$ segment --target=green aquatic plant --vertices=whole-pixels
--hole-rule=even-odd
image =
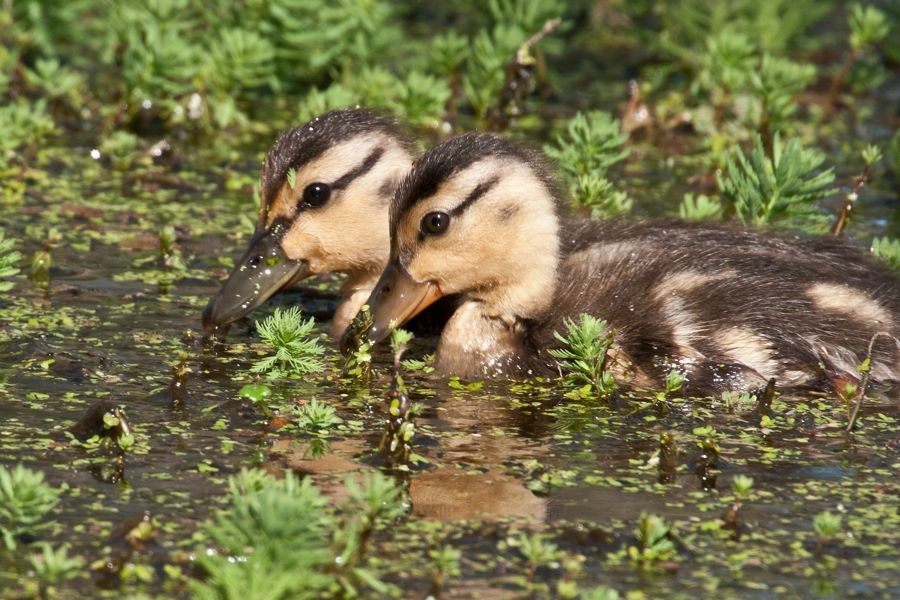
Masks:
[[[616,189],[613,183],[604,177],[593,174],[579,175],[569,189],[570,196],[576,206],[587,211],[592,218],[600,219],[629,213],[633,206],[633,200],[624,192]]]
[[[692,91],[696,94],[712,94],[712,103],[716,106],[723,106],[731,94],[747,86],[753,73],[757,51],[756,43],[745,33],[729,28],[711,32],[707,40],[705,51],[699,55],[697,72],[692,81]]]
[[[428,551],[428,565],[431,582],[430,595],[435,598],[440,598],[448,579],[461,575],[461,564],[462,553],[460,550],[448,544],[444,543],[437,548],[433,548]]]
[[[825,542],[833,540],[840,532],[843,519],[841,515],[832,513],[828,510],[815,516],[813,520],[813,529],[818,537],[820,542]]]
[[[851,47],[854,51],[860,51],[879,43],[885,39],[890,32],[890,24],[885,14],[875,6],[868,4],[854,3],[851,8],[848,21],[851,33],[849,39]]]
[[[676,58],[690,64],[703,49],[711,33],[729,29],[742,32],[759,44],[762,49],[773,52],[782,52],[793,46],[809,43],[803,33],[833,10],[834,4],[831,0],[732,0],[726,3],[715,0],[673,0],[659,4],[662,29],[657,41],[661,48]]]
[[[326,431],[343,420],[337,416],[335,408],[329,404],[314,397],[307,402],[296,407],[293,412],[299,426],[303,429],[311,433],[316,433]]]
[[[753,486],[754,482],[753,478],[739,474],[734,477],[732,484],[733,500],[730,507],[721,518],[726,527],[739,533],[741,527],[739,513],[743,500],[746,499]]]
[[[868,4],[855,3],[849,8],[848,25],[850,32],[848,42],[850,47],[839,70],[833,76],[829,93],[829,104],[834,104],[849,80],[852,87],[859,91],[875,88],[885,81],[886,75],[880,59],[873,50],[889,37],[891,26],[887,16],[878,7]]]
[[[870,251],[873,255],[886,262],[891,268],[900,270],[900,240],[886,237],[879,237],[873,239],[870,247]]]
[[[687,379],[676,369],[671,369],[667,374],[664,386],[664,391],[657,392],[655,397],[657,402],[661,402],[665,401],[667,397],[673,397],[681,391]]]
[[[518,549],[528,562],[527,582],[532,583],[539,567],[552,565],[561,558],[561,553],[557,545],[549,540],[548,535],[538,532],[519,532],[507,541],[510,546]]]
[[[736,497],[746,498],[753,486],[754,482],[753,478],[739,474],[734,477],[732,481],[732,490]]]
[[[356,343],[352,344],[353,348],[344,366],[344,372],[362,380],[369,380],[372,375],[372,365],[371,342],[367,339],[360,339],[358,332],[367,331],[374,321],[369,304],[364,304],[354,317],[349,327],[356,339]]]
[[[816,202],[835,193],[835,189],[830,187],[834,180],[833,168],[820,170],[826,158],[819,150],[803,147],[799,140],[793,139],[783,144],[780,135],[776,133],[773,140],[772,155],[768,156],[759,137],[749,157],[737,148],[726,159],[726,172],[717,177],[720,192],[734,204],[736,214],[743,223],[756,226],[778,224],[821,223],[823,219]]]
[[[605,321],[586,314],[581,314],[577,323],[570,319],[565,319],[564,324],[567,330],[566,336],[554,331],[555,338],[563,344],[564,348],[552,349],[548,352],[557,359],[564,374],[563,381],[566,385],[575,389],[575,393],[581,397],[605,397],[618,389],[615,380],[606,368],[607,356],[613,342],[613,334]]]
[[[263,384],[246,384],[239,390],[238,394],[241,398],[245,398],[255,403],[260,404],[264,403],[269,398],[272,396],[271,388]]]
[[[27,69],[26,74],[30,85],[40,88],[43,93],[56,100],[63,100],[76,107],[82,100],[83,96],[84,79],[81,73],[67,66],[63,66],[59,60],[55,58],[36,58],[33,69]]]
[[[269,377],[274,379],[306,374],[324,369],[324,364],[320,358],[325,352],[318,336],[314,336],[315,322],[312,317],[304,321],[298,307],[291,307],[283,311],[277,307],[272,315],[256,325],[257,330],[263,342],[271,346],[275,353],[255,362],[249,370],[254,373],[265,373]]]
[[[723,208],[721,203],[717,197],[711,197],[703,194],[695,195],[691,193],[686,193],[683,198],[679,206],[679,218],[690,221],[713,220],[721,219],[723,214]]]
[[[494,106],[505,82],[505,65],[513,58],[513,54],[526,39],[526,35],[520,28],[506,24],[498,24],[491,29],[480,29],[471,44],[471,52],[466,61],[462,84],[465,95],[482,125],[486,125],[490,109]]]
[[[82,575],[85,562],[79,557],[70,557],[65,546],[54,549],[48,542],[40,543],[41,552],[32,554],[28,558],[28,562],[32,579],[26,587],[35,596],[42,599],[56,597],[59,591],[56,587]]]
[[[21,155],[15,152],[25,147],[32,147],[40,143],[57,130],[55,123],[47,110],[47,99],[41,99],[34,102],[11,102],[0,105],[0,167],[17,159],[21,160]]]
[[[202,581],[192,580],[189,587],[198,599],[237,600],[264,596],[273,599],[304,598],[319,598],[332,587],[334,580],[325,570],[332,560],[327,533],[333,522],[325,500],[309,479],[300,480],[289,470],[280,481],[256,471],[244,471],[229,480],[230,495],[229,506],[204,525],[203,529],[218,552],[197,552],[197,564],[208,576]]]
[[[621,132],[621,123],[606,111],[592,111],[587,113],[579,112],[568,121],[565,132],[556,136],[555,145],[547,145],[544,149],[548,156],[556,160],[562,171],[571,176],[592,174],[605,175],[609,167],[627,158],[630,152],[624,146],[628,139],[628,134]]]
[[[159,234],[160,260],[163,267],[173,271],[185,271],[187,267],[181,254],[180,248],[176,245],[177,235],[174,226],[170,225],[166,225],[160,230]]]
[[[594,111],[586,114],[579,112],[568,123],[565,133],[558,135],[554,145],[546,145],[543,150],[557,162],[569,182],[569,193],[576,207],[587,210],[594,219],[622,214],[630,211],[633,203],[624,192],[617,190],[607,177],[608,168],[628,157],[629,150],[624,147],[629,135],[622,132],[619,121],[606,112]]]
[[[394,521],[406,513],[409,507],[405,488],[376,470],[362,475],[358,481],[355,477],[348,478],[345,484],[349,499],[341,507],[345,516],[333,534],[334,564],[339,566],[337,577],[342,592],[349,597],[356,597],[367,587],[380,594],[386,594],[389,588],[374,572],[363,565],[372,535],[379,524]]]
[[[393,354],[393,374],[388,399],[388,419],[381,439],[380,450],[385,457],[400,470],[409,470],[408,462],[422,462],[425,460],[413,452],[412,441],[416,431],[414,418],[421,412],[421,406],[410,401],[408,391],[401,373],[402,357],[413,337],[412,333],[396,327],[391,333],[390,343]]]
[[[12,238],[5,238],[5,233],[3,229],[0,229],[0,278],[7,278],[17,276],[21,271],[17,266],[18,262],[22,259],[22,254],[15,249],[16,240]],[[6,292],[13,288],[14,283],[10,281],[0,281],[0,292]]]
[[[49,523],[42,522],[44,518],[59,502],[59,491],[44,482],[44,473],[29,469],[18,463],[13,469],[0,464],[0,534],[7,550],[11,551],[16,549],[19,542],[23,536],[32,536],[49,527]]]
[[[517,52],[530,37],[538,32],[547,21],[563,16],[567,6],[559,0],[491,0],[486,3],[476,3],[485,21],[469,43],[469,50],[466,54],[462,70],[461,88],[483,127],[492,124],[492,113],[499,105],[500,96],[504,92],[507,65],[513,63]],[[459,41],[452,41],[449,55],[444,53],[445,67],[459,59],[461,55]],[[545,48],[555,51],[553,43],[541,42]],[[537,61],[542,61],[539,50]]]
[[[657,562],[672,560],[677,556],[677,551],[673,541],[670,527],[663,518],[652,514],[642,514],[637,528],[634,533],[638,545],[629,546],[627,552],[630,559],[643,568]]]
[[[767,53],[762,56],[757,68],[751,70],[750,84],[753,94],[760,104],[756,127],[757,131],[767,139],[771,139],[774,132],[782,130],[788,126],[797,109],[796,97],[815,81],[817,73],[815,65],[798,63],[784,58],[775,57]]]
[[[616,589],[602,585],[590,590],[582,592],[579,597],[582,600],[620,600],[621,596]]]

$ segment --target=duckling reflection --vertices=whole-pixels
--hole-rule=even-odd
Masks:
[[[527,414],[507,406],[495,396],[485,395],[458,397],[442,386],[435,397],[416,397],[427,406],[425,412],[417,418],[416,451],[428,458],[429,468],[409,473],[409,491],[413,514],[421,517],[446,521],[476,519],[493,520],[511,518],[539,523],[545,521],[548,508],[547,499],[536,495],[527,487],[520,474],[507,467],[511,462],[522,463],[529,459],[544,460],[550,451],[546,444],[551,424],[540,414]],[[286,468],[311,477],[326,494],[339,502],[345,492],[343,484],[347,475],[369,467],[359,462],[360,457],[372,455],[378,445],[376,437],[370,439],[346,439],[334,441],[323,457],[311,457],[307,447],[293,439],[278,439],[272,447],[270,469]]]
[[[686,378],[691,393],[755,389],[774,377],[781,387],[829,387],[837,379],[855,379],[873,333],[885,330],[896,337],[900,306],[900,288],[894,276],[859,251],[833,239],[812,238],[796,239],[724,226],[655,221],[633,222],[580,220],[564,218],[560,190],[542,156],[495,134],[466,134],[436,146],[419,159],[398,190],[391,208],[391,260],[369,300],[375,320],[368,337],[376,342],[444,294],[461,294],[460,304],[442,331],[435,362],[439,371],[473,378],[551,373],[555,364],[546,349],[559,346],[553,332],[564,331],[563,320],[587,313],[607,320],[614,333],[615,349],[608,362],[619,382],[659,388],[673,368]],[[878,345],[872,358],[872,377],[881,381],[900,379],[900,358],[895,342]]]
[[[331,328],[337,334],[344,330],[370,293],[388,258],[388,206],[396,186],[409,169],[413,159],[412,143],[392,120],[363,109],[330,111],[281,135],[266,156],[260,180],[261,204],[256,229],[247,249],[217,294],[210,301],[203,313],[203,327],[210,332],[217,331],[250,312],[280,290],[310,276],[342,271],[347,274]]]

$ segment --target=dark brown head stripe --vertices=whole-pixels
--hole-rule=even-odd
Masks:
[[[271,205],[290,168],[298,169],[320,156],[332,146],[355,136],[370,132],[380,131],[392,137],[412,152],[413,147],[410,139],[402,129],[391,119],[365,109],[342,109],[325,113],[303,125],[284,132],[275,142],[264,160],[262,174],[262,196],[266,205]]]
[[[346,188],[352,181],[362,176],[372,169],[384,154],[384,148],[375,148],[364,160],[361,164],[336,180],[329,186],[334,190],[338,190]]]
[[[458,206],[452,209],[450,214],[455,217],[460,215],[476,201],[487,193],[492,188],[499,182],[499,176],[495,176],[489,180],[479,183]]]
[[[393,233],[401,215],[411,209],[414,205],[436,193],[441,183],[447,180],[457,173],[484,158],[510,158],[526,163],[546,186],[553,196],[557,198],[562,197],[545,158],[542,153],[526,148],[505,137],[486,133],[468,133],[448,140],[434,147],[413,164],[413,168],[401,184],[394,197],[391,208],[391,227]],[[463,210],[490,188],[486,188],[470,201],[466,199],[460,206]]]

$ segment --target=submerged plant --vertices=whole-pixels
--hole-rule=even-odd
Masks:
[[[634,562],[644,567],[656,562],[672,560],[677,554],[675,545],[673,541],[669,525],[659,516],[651,514],[642,514],[637,528],[634,533],[637,541],[637,546],[628,546],[628,556]]]
[[[292,307],[283,311],[276,308],[274,314],[261,322],[257,322],[257,330],[262,340],[274,349],[275,354],[261,359],[254,363],[250,370],[255,373],[265,373],[271,378],[282,378],[294,375],[302,375],[323,370],[324,365],[320,358],[325,351],[317,336],[312,335],[316,324],[312,316],[304,322],[298,307]]]
[[[615,391],[617,386],[612,374],[607,371],[606,364],[608,353],[613,342],[613,334],[606,322],[587,314],[581,314],[578,322],[568,319],[563,320],[567,331],[567,336],[554,331],[555,338],[564,344],[564,348],[549,350],[550,354],[559,361],[559,365],[565,373],[563,380],[566,385],[576,388],[576,393],[582,397],[604,397]]]
[[[458,577],[461,573],[460,563],[462,556],[462,551],[447,544],[443,544],[438,548],[429,550],[428,555],[428,563],[431,581],[431,586],[430,595],[435,598],[440,598],[447,580],[452,577]]]
[[[0,229],[0,278],[6,278],[16,276],[22,271],[16,265],[22,258],[22,254],[15,249],[15,240],[12,238],[5,238],[5,233],[3,229]],[[5,292],[11,290],[15,283],[9,281],[0,281],[0,292]]]
[[[304,598],[318,598],[330,588],[334,580],[325,570],[332,559],[326,532],[333,522],[324,499],[309,479],[300,480],[289,470],[281,481],[257,471],[243,471],[229,480],[230,506],[205,525],[204,530],[220,552],[198,552],[197,563],[207,574],[206,579],[189,583],[193,594],[199,599],[238,600],[264,596],[273,599]]]
[[[378,593],[385,594],[389,588],[372,572],[362,565],[372,534],[379,523],[392,521],[405,514],[408,508],[405,488],[376,470],[364,474],[359,481],[353,477],[348,478],[345,485],[349,498],[342,508],[346,516],[334,533],[333,540],[335,551],[334,563],[339,566],[337,577],[344,594],[352,597],[359,594],[362,588],[368,586]]]
[[[41,544],[41,552],[29,555],[28,562],[34,579],[35,595],[43,599],[56,596],[56,586],[76,578],[81,575],[85,562],[79,557],[70,557],[65,546],[55,549],[47,542]]]
[[[829,541],[835,538],[840,532],[842,524],[842,516],[826,511],[815,516],[813,520],[813,528],[819,539],[820,543]]]
[[[360,332],[367,331],[374,321],[368,304],[364,304],[354,317],[349,327],[355,342],[350,344],[352,351],[344,366],[344,372],[363,380],[368,380],[372,374],[372,365],[371,342],[366,338],[361,337]]]
[[[343,420],[338,416],[334,407],[324,401],[320,401],[316,398],[312,398],[309,402],[296,407],[294,411],[298,424],[301,428],[312,433],[317,433],[331,428]]]
[[[520,532],[509,540],[509,545],[518,549],[528,562],[527,582],[533,583],[538,567],[554,564],[561,556],[558,546],[550,541],[546,535],[539,532],[528,533]]]
[[[732,490],[734,497],[731,507],[725,513],[722,517],[725,526],[735,531],[735,533],[739,533],[740,524],[739,519],[739,511],[742,505],[742,501],[746,498],[753,486],[754,481],[753,478],[740,474],[735,476],[732,482]]]
[[[0,529],[6,549],[11,551],[16,549],[18,543],[23,536],[32,536],[49,526],[43,519],[59,502],[59,491],[44,482],[44,474],[18,464],[12,469],[0,464]]]
[[[780,223],[799,223],[821,222],[824,218],[819,212],[816,202],[833,194],[836,190],[830,187],[834,180],[833,168],[819,171],[826,157],[818,150],[804,148],[798,139],[791,139],[784,145],[776,132],[773,142],[772,156],[768,157],[759,136],[749,158],[739,148],[727,157],[725,174],[718,176],[719,191],[733,202],[737,216],[743,223],[758,226]]]
[[[406,330],[396,328],[391,333],[391,346],[393,353],[393,375],[388,400],[388,409],[389,417],[383,433],[380,445],[380,450],[391,463],[395,464],[402,470],[408,470],[407,463],[411,460],[416,462],[425,460],[412,452],[412,440],[416,431],[414,419],[419,412],[419,406],[410,401],[407,388],[401,374],[401,360],[413,336]]]

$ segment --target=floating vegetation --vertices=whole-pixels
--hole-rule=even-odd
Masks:
[[[22,257],[21,253],[14,249],[15,244],[15,240],[11,238],[5,238],[5,232],[0,228],[0,278],[6,278],[13,277],[19,274],[21,270],[16,266]],[[0,292],[5,292],[11,290],[14,285],[12,281],[0,281]]]
[[[302,375],[323,370],[324,364],[320,358],[324,352],[324,348],[316,335],[314,335],[315,323],[313,317],[304,321],[298,307],[292,307],[285,310],[277,309],[271,316],[257,324],[257,331],[261,339],[274,350],[274,354],[256,361],[249,370],[254,373],[264,373],[271,379],[276,379]]]
[[[567,329],[567,336],[555,331],[555,337],[566,347],[549,351],[552,356],[560,361],[560,365],[565,373],[563,380],[566,385],[574,388],[577,395],[581,397],[604,397],[615,391],[617,386],[614,378],[607,368],[607,357],[613,341],[613,335],[607,326],[606,322],[586,314],[581,314],[578,322],[568,319],[564,323]]]
[[[3,537],[4,546],[9,551],[14,551],[26,536],[33,536],[51,526],[44,518],[59,503],[59,491],[45,483],[43,473],[30,470],[19,463],[11,469],[0,464],[0,533]]]

